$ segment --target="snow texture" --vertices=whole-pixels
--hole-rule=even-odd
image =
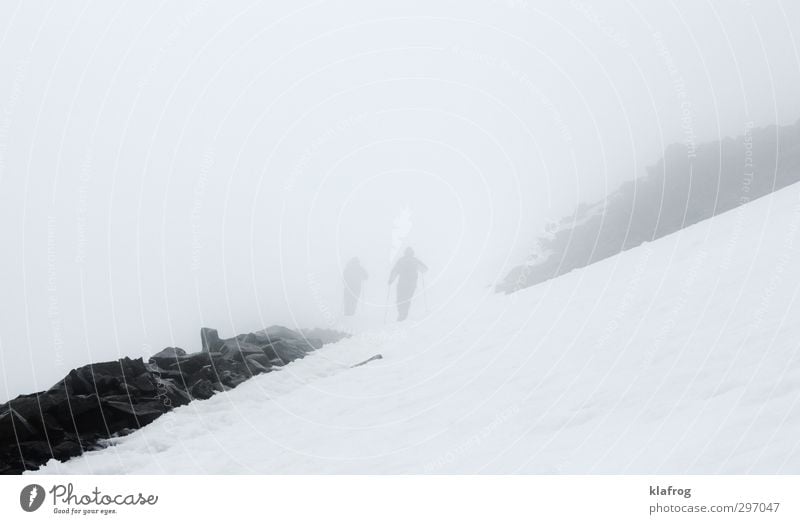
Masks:
[[[800,305],[796,300],[800,286],[800,186],[795,185],[717,217],[593,265],[508,296],[487,294],[471,302],[433,304],[428,316],[418,313],[405,325],[377,325],[352,338],[333,344],[276,372],[257,377],[231,391],[179,408],[109,447],[63,463],[52,461],[38,472],[50,474],[187,473],[498,473],[569,474],[800,473],[800,361],[798,355]],[[380,352],[384,358],[356,368],[350,367]]]

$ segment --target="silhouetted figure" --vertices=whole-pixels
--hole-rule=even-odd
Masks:
[[[344,312],[345,316],[351,316],[355,314],[361,291],[362,282],[368,278],[368,275],[364,268],[361,266],[358,258],[354,256],[347,264],[343,273],[344,281]]]
[[[389,279],[389,286],[398,277],[397,291],[396,295],[398,314],[398,321],[402,321],[407,318],[411,301],[417,285],[417,281],[419,273],[428,271],[428,267],[418,259],[414,255],[413,249],[409,247],[405,251],[404,255],[397,261],[392,270]]]

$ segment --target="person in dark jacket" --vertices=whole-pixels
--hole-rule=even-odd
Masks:
[[[396,278],[398,281],[396,295],[396,301],[398,312],[398,321],[402,321],[407,318],[410,306],[417,284],[419,274],[425,272],[429,269],[425,264],[415,257],[413,249],[409,247],[405,251],[404,255],[396,262],[391,272],[389,279],[390,287]]]
[[[353,257],[347,264],[343,273],[344,281],[344,312],[345,316],[354,316],[358,302],[360,298],[362,282],[368,278],[368,274],[360,264],[358,257]]]

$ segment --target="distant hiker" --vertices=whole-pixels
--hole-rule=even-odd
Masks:
[[[368,278],[368,274],[360,264],[358,257],[353,257],[347,264],[343,273],[344,281],[344,312],[345,316],[354,316],[361,293],[362,282]]]
[[[407,318],[411,300],[414,294],[417,284],[418,275],[427,271],[428,267],[418,259],[414,255],[413,249],[409,247],[405,251],[404,255],[396,262],[390,274],[389,281],[390,286],[397,277],[398,279],[396,301],[397,299],[398,321],[402,321]]]

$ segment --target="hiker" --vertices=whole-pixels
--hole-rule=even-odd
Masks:
[[[360,298],[362,282],[368,278],[366,270],[360,264],[358,257],[353,257],[348,262],[343,273],[344,283],[344,316],[353,316],[356,310],[357,304]]]
[[[396,262],[391,272],[389,279],[389,286],[398,278],[396,297],[398,313],[397,321],[402,321],[407,318],[410,304],[416,288],[419,273],[423,273],[429,270],[427,266],[414,256],[414,252],[412,248],[408,247],[405,251],[403,256]]]

